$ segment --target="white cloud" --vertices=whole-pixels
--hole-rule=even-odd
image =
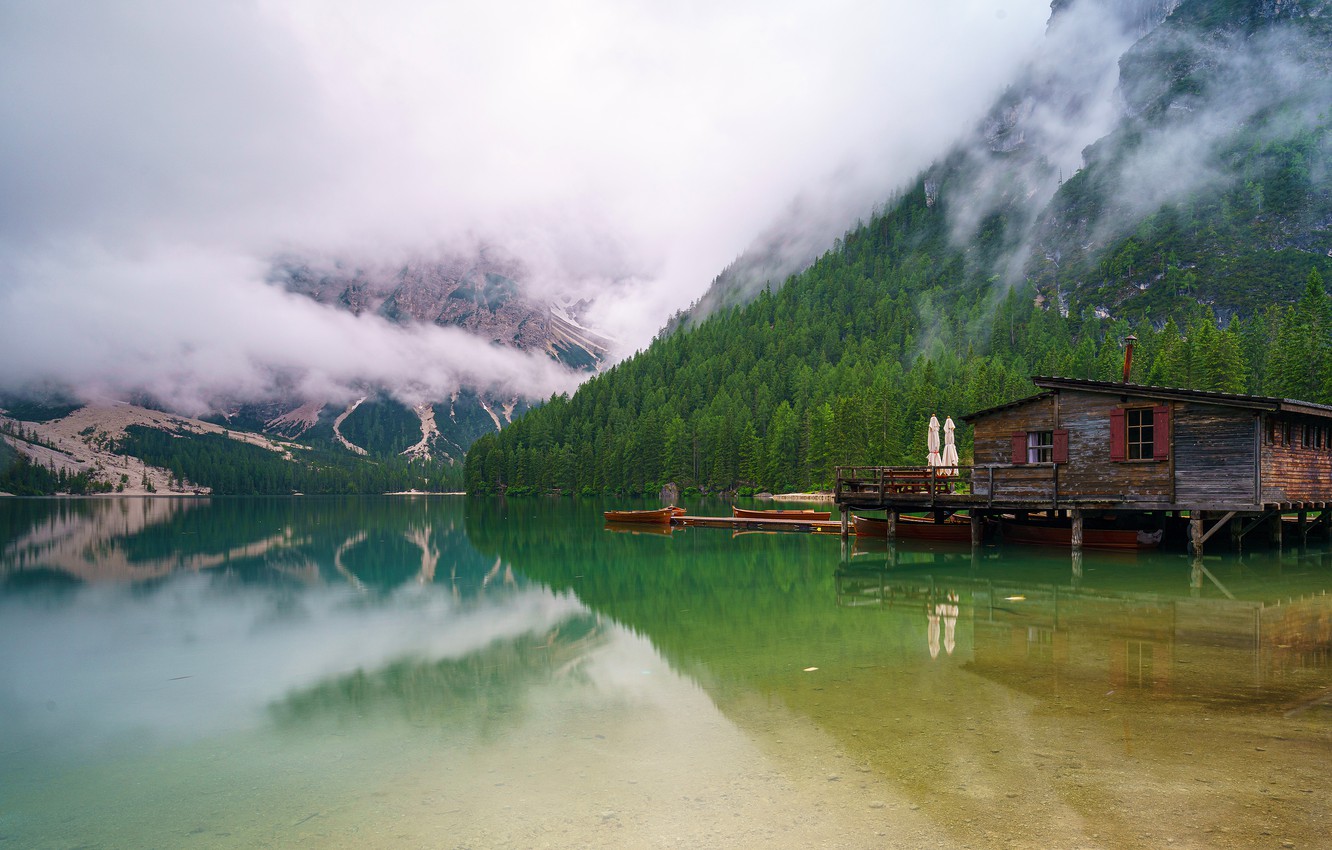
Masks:
[[[390,262],[460,239],[504,245],[527,261],[536,295],[598,298],[594,316],[630,350],[644,344],[672,311],[685,306],[797,196],[811,198],[811,231],[836,232],[935,157],[983,110],[1044,30],[1044,0],[802,3],[492,2],[121,2],[82,4],[30,0],[0,7],[0,387],[48,377],[129,389],[134,382],[190,403],[227,391],[260,391],[275,366],[339,387],[365,380],[435,388],[478,374],[538,397],[570,383],[554,369],[438,329],[411,332],[292,301],[262,284],[264,263],[280,251]]]

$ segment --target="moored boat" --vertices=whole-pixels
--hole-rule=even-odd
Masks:
[[[831,511],[803,510],[768,510],[746,509],[733,506],[733,516],[737,518],[750,519],[785,519],[815,521],[828,521],[831,516]]]
[[[673,517],[684,514],[684,509],[673,506],[656,509],[638,510],[604,511],[604,515],[606,522],[621,523],[652,523],[669,525]]]
[[[1148,550],[1158,548],[1164,531],[1133,529],[1084,527],[1082,548],[1113,550]],[[1063,524],[1003,522],[1003,542],[1030,545],[1050,545],[1070,547],[1072,539],[1072,526]]]
[[[896,526],[896,538],[902,539],[961,542],[969,543],[971,538],[970,522],[950,521],[937,523],[926,518],[907,516],[898,516]],[[886,538],[888,523],[886,518],[865,517],[858,515],[853,515],[854,530],[857,537],[873,538]]]

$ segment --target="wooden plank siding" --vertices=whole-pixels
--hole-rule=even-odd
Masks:
[[[1263,417],[1261,440],[1261,473],[1263,501],[1270,504],[1289,502],[1332,502],[1332,450],[1327,446],[1328,438],[1320,433],[1316,442],[1322,442],[1321,446],[1304,446],[1303,428],[1329,429],[1329,422],[1311,417],[1300,417],[1281,414],[1268,414]],[[1290,438],[1289,443],[1284,439],[1288,431]]]
[[[1256,459],[1256,434],[1258,414],[1252,411],[1190,402],[1174,402],[1173,441],[1175,477],[1175,502],[1189,505],[1234,504],[1257,504]]]
[[[1003,410],[976,422],[974,433],[974,444],[973,453],[976,466],[1013,463],[1012,433],[1036,430],[1052,430],[1054,426],[1054,395],[1035,398],[1030,404]]]
[[[1155,402],[1130,396],[1123,402],[1115,396],[1061,390],[1058,394],[1060,423],[1069,433],[1069,463],[1060,472],[1060,492],[1131,502],[1168,503],[1172,501],[1173,479],[1169,459],[1111,461],[1111,411],[1131,407],[1153,408]]]
[[[1049,396],[1033,399],[1030,403],[1001,410],[974,421],[974,455],[977,466],[1013,463],[1015,449],[1013,435],[1021,432],[1067,430],[1068,462],[1058,464],[1058,490],[1061,501],[1103,500],[1109,503],[1168,503],[1172,501],[1172,477],[1170,460],[1110,461],[1111,411],[1124,406],[1117,397],[1100,394],[1060,391]],[[1008,482],[1027,478],[1032,495],[1053,496],[1053,476],[1048,466],[1040,465],[1024,476],[1017,470],[1004,470],[1002,489],[996,478],[995,499],[1008,498],[1016,495],[1007,489]],[[973,488],[978,495],[988,495],[981,484],[982,472],[976,471]],[[1153,401],[1128,398],[1127,406],[1153,407]]]

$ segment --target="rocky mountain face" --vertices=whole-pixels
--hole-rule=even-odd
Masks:
[[[517,262],[497,258],[484,251],[476,256],[423,260],[388,269],[339,264],[322,267],[290,257],[275,262],[269,282],[320,303],[358,315],[370,313],[404,326],[418,323],[457,327],[495,344],[530,351],[541,351],[574,370],[597,371],[606,356],[610,341],[578,323],[579,304],[543,304],[524,296],[520,283],[525,271]],[[447,398],[409,407],[393,399],[390,388],[366,387],[365,395],[347,404],[330,405],[326,400],[294,397],[234,405],[218,421],[283,437],[330,441],[354,452],[377,454],[392,453],[460,460],[467,447],[481,435],[500,429],[535,400],[481,393],[464,386]]]
[[[322,269],[292,260],[276,263],[271,282],[324,304],[340,307],[355,314],[374,313],[399,324],[424,323],[458,327],[496,343],[526,350],[542,350],[573,368],[595,369],[604,357],[609,343],[596,333],[580,326],[576,319],[581,304],[561,305],[542,304],[523,296],[519,283],[525,272],[515,261],[493,259],[485,252],[474,258],[453,257],[410,263],[394,269],[378,270],[338,266]]]

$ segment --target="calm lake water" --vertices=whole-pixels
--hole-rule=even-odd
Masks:
[[[0,501],[0,848],[502,847],[1327,848],[1332,830],[1332,552],[1324,545],[1207,559],[1200,571],[1183,554],[1086,555],[1077,575],[1065,550],[909,546],[843,547],[837,536],[682,529],[670,535],[612,533],[594,503],[384,497],[357,499]],[[702,503],[690,511],[723,514],[727,506]]]

